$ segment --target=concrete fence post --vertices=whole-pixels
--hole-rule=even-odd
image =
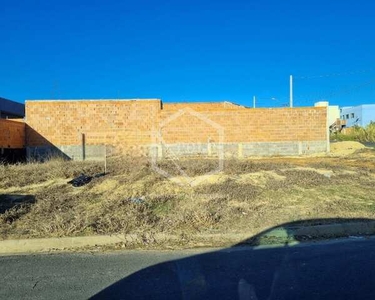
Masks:
[[[329,126],[332,124],[329,124],[329,104],[328,102],[326,109],[326,123],[327,145],[327,153],[331,152],[330,151],[330,130]]]
[[[243,158],[243,145],[244,144],[240,143],[238,145],[238,158]]]
[[[302,143],[300,140],[298,143],[298,155],[302,155],[303,154],[302,151]]]
[[[163,157],[162,144],[159,144],[157,147],[157,158],[162,158]]]
[[[105,143],[104,148],[104,174],[107,174],[107,148]]]
[[[208,142],[207,146],[208,156],[212,156],[212,146],[210,142]]]
[[[86,143],[85,138],[85,134],[83,133],[81,133],[82,145],[82,159],[84,162],[86,154],[85,143]]]

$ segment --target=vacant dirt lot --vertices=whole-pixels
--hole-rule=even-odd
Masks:
[[[177,184],[181,176],[173,161],[162,161],[159,166],[173,176],[169,180],[153,170],[149,161],[145,159],[111,158],[108,162],[108,175],[94,179],[87,185],[76,188],[66,183],[81,173],[92,175],[103,172],[103,163],[53,160],[46,163],[0,166],[0,239],[14,238],[51,237],[120,233],[167,233],[190,238],[200,234],[246,234],[250,236],[263,230],[282,223],[299,220],[321,218],[351,217],[375,218],[375,151],[371,149],[361,149],[351,144],[335,144],[336,150],[327,157],[283,158],[232,160],[225,161],[223,172],[210,176],[204,175],[217,166],[217,161],[201,159],[179,160],[178,164],[191,179],[193,186]]]

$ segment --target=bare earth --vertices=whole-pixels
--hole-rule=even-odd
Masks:
[[[202,234],[245,234],[249,236],[274,226],[293,221],[322,218],[375,218],[375,151],[355,142],[340,142],[331,145],[332,151],[329,156],[303,157],[281,157],[225,161],[224,168],[219,174],[206,175],[219,164],[215,159],[186,159],[175,162],[165,161],[159,163],[159,168],[169,173],[171,178],[166,178],[153,170],[150,162],[146,159],[110,158],[108,162],[108,175],[91,180],[89,184],[76,188],[66,182],[81,173],[94,175],[103,171],[103,162],[79,162],[52,160],[46,163],[34,163],[0,167],[0,239],[43,237],[54,237],[122,233],[134,233],[142,236],[160,233],[178,235],[183,241],[192,240]],[[187,174],[188,178],[181,176],[181,169]]]

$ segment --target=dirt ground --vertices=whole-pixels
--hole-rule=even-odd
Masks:
[[[66,182],[82,173],[93,175],[103,172],[103,164],[99,162],[78,162],[55,160],[44,163],[32,163],[20,165],[0,165],[0,239],[43,237],[54,237],[120,233],[148,234],[153,233],[172,234],[190,238],[200,234],[246,234],[250,236],[268,228],[287,222],[320,218],[375,218],[375,150],[354,142],[332,143],[332,152],[327,156],[304,157],[276,157],[259,159],[225,160],[223,171],[213,175],[206,175],[218,166],[218,161],[211,159],[182,159],[178,161],[161,161],[158,167],[171,175],[168,179],[154,170],[148,159],[110,158],[108,162],[108,174],[94,179],[88,184],[81,187],[74,187]],[[181,170],[187,174],[188,178],[181,176]]]

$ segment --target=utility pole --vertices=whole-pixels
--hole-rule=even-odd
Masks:
[[[257,107],[256,106],[256,98],[257,97],[253,96],[253,108]]]
[[[293,105],[293,77],[294,76],[290,75],[290,106],[292,109]]]

